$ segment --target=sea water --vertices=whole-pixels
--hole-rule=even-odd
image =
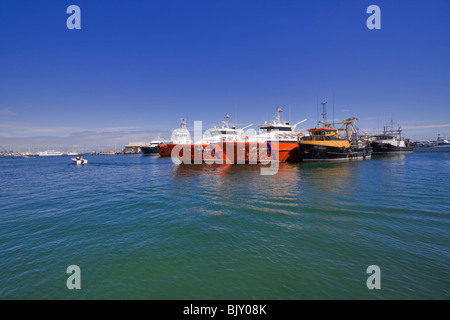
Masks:
[[[281,163],[277,175],[261,176],[261,165],[174,165],[170,158],[146,157],[138,155],[84,156],[90,163],[80,166],[72,164],[69,157],[0,158],[0,299],[346,299],[450,299],[450,265],[450,154],[412,154],[341,163]],[[69,290],[67,267],[79,266],[81,289]],[[380,289],[369,289],[367,267],[379,266]]]

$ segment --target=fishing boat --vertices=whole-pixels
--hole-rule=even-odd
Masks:
[[[302,137],[298,143],[303,162],[315,162],[338,161],[359,160],[370,159],[372,154],[372,149],[369,139],[367,135],[360,135],[355,123],[358,119],[354,117],[345,119],[340,123],[327,123],[325,107],[326,102],[322,102],[324,107],[323,120],[318,122],[318,127],[307,129],[309,135]]]
[[[400,126],[394,130],[393,122],[391,120],[391,127],[384,126],[383,133],[379,135],[376,135],[371,138],[372,140],[371,145],[373,149],[373,155],[403,154],[413,152],[413,147],[409,145],[409,140],[404,138],[402,135],[402,130]]]
[[[84,159],[80,156],[78,156],[74,158],[71,158],[72,161],[78,165],[80,165],[87,164],[88,162],[88,160]]]
[[[450,152],[450,141],[446,138],[439,135],[436,141],[420,141],[416,142],[414,147],[413,148],[414,152]]]

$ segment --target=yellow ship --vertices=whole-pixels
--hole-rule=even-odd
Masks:
[[[325,121],[318,122],[321,126],[309,129],[306,129],[310,134],[302,138],[299,142],[300,153],[304,162],[313,161],[319,162],[324,161],[342,161],[364,159],[371,159],[372,149],[368,140],[358,136],[358,131],[355,125],[356,118],[348,118],[343,121],[338,128],[333,128],[331,124],[326,124]]]

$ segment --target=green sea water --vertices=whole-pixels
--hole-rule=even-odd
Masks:
[[[71,164],[70,157],[0,158],[0,299],[283,299],[450,299],[450,267],[450,154],[411,154],[344,163],[324,164],[281,164],[277,175],[261,176],[261,165],[174,165],[170,159],[137,156],[86,156],[90,163],[81,167]],[[65,272],[70,265],[79,265],[81,289],[69,290],[66,284],[69,275]],[[379,265],[381,289],[369,290],[366,284],[369,265]]]

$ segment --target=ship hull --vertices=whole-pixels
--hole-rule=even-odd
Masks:
[[[299,149],[303,162],[333,162],[338,161],[361,160],[370,159],[372,154],[372,149],[364,147],[363,148],[339,146],[326,145],[322,144],[307,143],[299,143]]]
[[[156,147],[151,146],[153,147],[141,147],[141,149],[142,155],[147,156],[158,156],[159,154],[157,145]]]
[[[232,164],[259,163],[263,163],[271,161],[290,162],[301,162],[298,142],[288,142],[265,142],[261,143],[255,142],[232,142],[201,144],[161,144],[158,150],[160,157],[171,157],[173,152],[176,159],[186,163],[195,163],[210,162]]]
[[[403,147],[395,146],[391,144],[387,143],[371,142],[371,146],[373,149],[373,155],[378,155],[399,154],[404,154],[413,153],[413,147]]]

